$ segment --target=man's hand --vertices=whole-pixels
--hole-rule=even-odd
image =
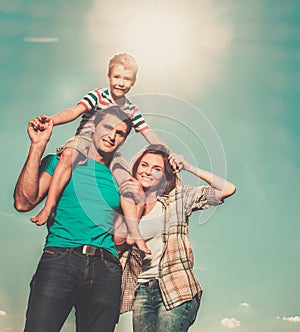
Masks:
[[[49,140],[52,134],[53,127],[53,123],[51,119],[49,117],[45,116],[39,116],[29,121],[27,131],[32,143],[47,143]]]
[[[52,121],[45,122],[45,126],[44,130],[39,130],[36,124],[40,121],[38,117],[29,121],[27,129],[31,142],[27,158],[19,176],[14,192],[14,206],[19,211],[30,211],[44,198],[49,188],[51,180],[51,175],[45,172],[40,173],[40,165],[42,157],[52,133],[53,125]]]

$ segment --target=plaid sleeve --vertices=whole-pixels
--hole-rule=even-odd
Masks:
[[[141,271],[142,261],[141,256],[137,247],[132,247],[130,250],[125,252],[120,259],[121,263],[123,267],[122,282],[122,289],[120,311],[121,314],[132,310],[137,282],[137,278]]]
[[[215,206],[219,205],[223,203],[223,200],[220,200],[216,197],[214,188],[210,186],[202,186],[198,187],[184,186],[183,189],[183,196],[185,207],[186,215],[189,216],[195,210],[201,210],[209,208],[211,206]]]

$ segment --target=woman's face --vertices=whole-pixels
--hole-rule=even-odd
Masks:
[[[141,184],[144,189],[158,189],[164,177],[164,171],[165,173],[164,165],[164,161],[162,156],[158,154],[146,153],[142,158],[137,169],[136,176],[137,179]]]

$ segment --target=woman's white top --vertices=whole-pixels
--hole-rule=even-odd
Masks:
[[[138,278],[138,282],[146,282],[154,278],[158,278],[158,269],[159,263],[162,253],[163,247],[163,243],[161,234],[162,228],[162,210],[161,203],[156,202],[156,203],[152,210],[145,216],[141,218],[139,225],[140,231],[148,247],[152,251],[151,255],[147,254],[143,254],[142,271]]]

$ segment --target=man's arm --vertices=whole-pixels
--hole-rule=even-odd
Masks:
[[[21,171],[14,192],[14,207],[19,211],[23,212],[32,210],[45,196],[50,185],[51,177],[49,174],[44,172],[40,174],[39,168],[42,157],[52,133],[53,125],[52,121],[49,121],[43,131],[35,130],[36,119],[32,119],[28,125],[28,134],[31,140],[31,143],[26,161]]]

